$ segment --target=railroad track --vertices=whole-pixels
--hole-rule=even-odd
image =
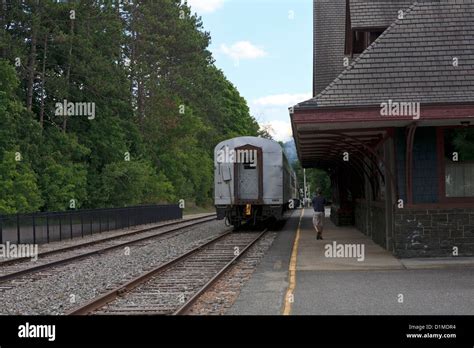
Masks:
[[[85,315],[89,314],[102,315],[180,315],[185,313],[205,291],[226,273],[235,262],[245,254],[247,250],[266,234],[266,230],[256,233],[247,232],[239,233],[229,231],[186,253],[166,263],[161,265],[118,287],[69,312],[68,315]]]
[[[215,213],[210,216],[207,216],[169,223],[158,226],[145,228],[131,232],[101,239],[76,245],[44,252],[38,254],[38,260],[33,263],[29,258],[21,258],[0,262],[0,285],[8,281],[25,276],[38,273],[36,277],[40,278],[44,277],[43,271],[49,274],[54,267],[67,264],[84,258],[140,243],[166,236],[176,232],[180,233],[184,233],[183,229],[207,222],[215,220]],[[156,232],[172,226],[174,228]]]

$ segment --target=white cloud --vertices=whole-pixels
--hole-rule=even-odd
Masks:
[[[262,127],[268,128],[268,130],[275,140],[282,141],[288,141],[292,136],[292,132],[289,112],[288,108],[300,102],[310,99],[312,96],[311,92],[306,93],[282,94],[270,95],[255,99],[250,104],[251,113],[257,120]]]
[[[292,135],[292,132],[291,125],[290,121],[272,121],[268,123],[261,124],[261,127],[267,129],[274,139],[278,141],[283,141],[285,142],[291,139]]]
[[[209,13],[214,12],[222,6],[224,2],[224,0],[187,0],[188,5],[191,6],[192,10],[199,13]]]
[[[259,98],[253,101],[253,104],[259,106],[284,106],[289,107],[293,106],[298,103],[309,99],[312,97],[312,93],[303,93],[299,94],[284,94],[272,95]]]
[[[248,41],[240,41],[235,43],[230,46],[223,44],[220,47],[220,52],[230,57],[237,62],[244,59],[255,59],[263,57],[267,55],[267,52],[261,48],[254,45]]]

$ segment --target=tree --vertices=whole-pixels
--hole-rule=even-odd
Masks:
[[[308,192],[308,197],[311,198],[315,193],[318,188],[322,190],[322,195],[328,199],[332,197],[331,181],[328,173],[322,170],[314,168],[307,168],[306,171],[306,182],[309,187],[311,192]],[[295,171],[299,184],[302,189],[304,184],[303,169],[298,160],[293,163],[293,170]]]
[[[151,164],[142,160],[132,162],[118,162],[107,165],[103,172],[102,179],[101,195],[103,199],[103,206],[121,207],[146,203],[156,203],[165,202],[173,199],[173,187],[163,174],[159,173],[157,174]]]
[[[0,214],[7,214],[33,212],[38,210],[43,204],[40,191],[38,187],[36,174],[32,170],[28,163],[16,160],[17,153],[13,152],[4,152],[0,154]]]
[[[40,200],[33,199],[32,207],[16,206],[22,209],[66,210],[73,199],[76,207],[90,208],[161,202],[182,199],[204,205],[211,203],[213,183],[213,148],[220,140],[243,135],[259,135],[259,126],[250,113],[247,104],[235,87],[215,65],[209,48],[210,34],[204,31],[201,18],[191,14],[190,8],[179,0],[167,0],[120,2],[63,2],[45,0],[41,1],[5,2],[0,4],[0,140],[0,154],[21,152],[22,162],[14,166],[2,156],[5,182],[22,182],[40,195]],[[94,117],[78,114],[58,114],[57,103],[83,103],[94,108]],[[11,199],[7,209],[12,209]]]
[[[467,128],[465,129],[459,129],[454,132],[453,143],[462,161],[474,161],[474,128]]]

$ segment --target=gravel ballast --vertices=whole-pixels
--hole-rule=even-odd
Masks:
[[[103,293],[112,289],[118,285],[124,283],[146,271],[204,243],[228,229],[222,221],[214,221],[187,228],[187,232],[177,235],[133,245],[128,248],[108,252],[99,256],[95,256],[49,270],[38,279],[38,275],[30,278],[28,276],[0,284],[0,315],[61,315]]]

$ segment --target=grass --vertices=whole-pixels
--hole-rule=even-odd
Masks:
[[[215,213],[215,207],[211,206],[206,207],[194,206],[186,206],[184,210],[183,215],[201,214],[204,213]]]

